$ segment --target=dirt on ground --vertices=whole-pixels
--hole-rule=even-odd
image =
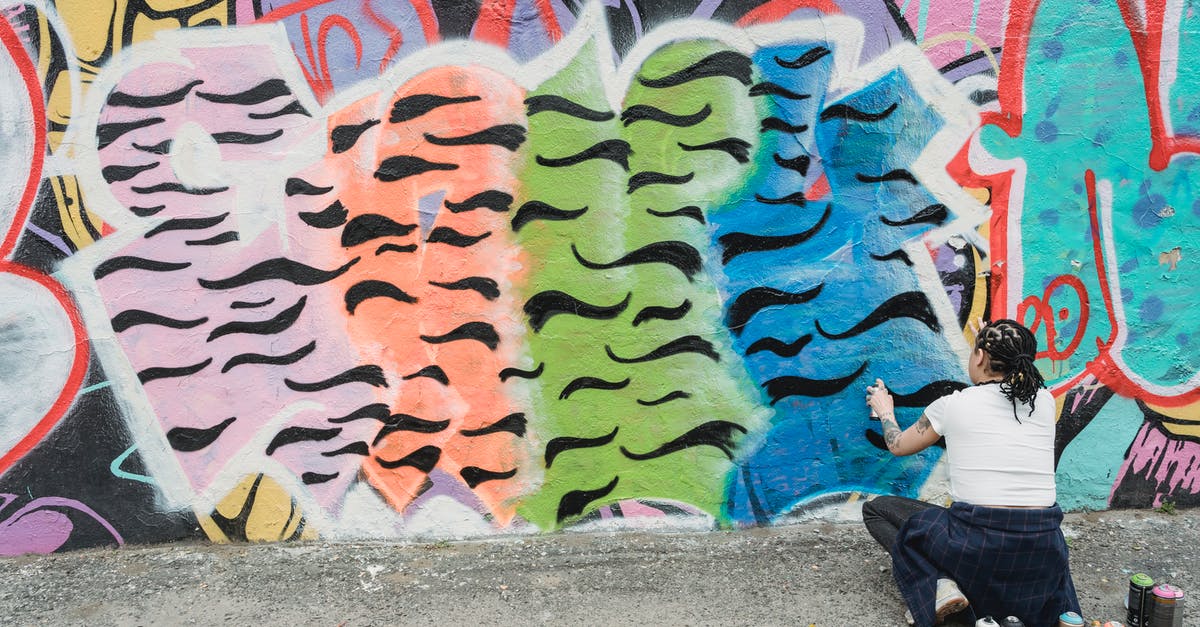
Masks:
[[[904,607],[892,580],[890,560],[857,523],[811,521],[787,526],[724,532],[576,532],[483,541],[409,545],[374,543],[306,543],[251,545],[174,544],[0,559],[0,625],[164,625],[259,624],[340,626],[415,624],[478,625],[546,624],[903,626]],[[1123,602],[1130,574],[1140,571],[1182,587],[1189,595],[1185,625],[1200,625],[1200,509],[1171,514],[1145,511],[1110,511],[1068,515],[1063,527],[1071,548],[1073,573],[1087,619],[1124,620]]]

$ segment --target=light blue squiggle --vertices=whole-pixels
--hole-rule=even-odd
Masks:
[[[152,485],[157,485],[157,482],[151,477],[124,471],[121,467],[126,459],[137,450],[137,446],[135,445],[130,447],[114,459],[110,464],[110,471],[115,477],[146,483]]]

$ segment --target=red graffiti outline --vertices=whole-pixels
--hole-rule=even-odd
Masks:
[[[735,24],[740,27],[746,27],[754,24],[775,22],[783,19],[792,12],[796,10],[810,8],[829,14],[838,14],[842,13],[839,5],[832,0],[772,0],[751,10],[742,16]]]
[[[1131,0],[1116,0],[1139,60],[1147,105],[1152,147],[1149,159],[1149,166],[1156,171],[1165,170],[1174,154],[1200,154],[1200,138],[1192,135],[1176,135],[1167,131],[1167,113],[1160,91],[1163,35],[1165,26],[1165,0],[1144,0],[1146,23],[1143,27],[1137,20],[1136,8]]]
[[[376,13],[371,5],[371,0],[362,0],[361,9],[371,22],[372,22],[387,34],[389,38],[389,45],[380,61],[379,70],[382,73],[390,63],[403,44],[403,35],[400,29],[393,23],[385,19],[377,13]]]
[[[518,0],[487,0],[480,10],[474,27],[473,36],[476,40],[507,48],[511,37],[512,21]],[[563,33],[549,0],[533,0],[542,22],[552,41],[556,43],[561,40]]]
[[[35,198],[40,183],[46,144],[46,117],[42,91],[35,67],[26,52],[18,36],[6,19],[0,18],[0,41],[12,59],[20,74],[30,98],[34,129],[33,152],[25,186],[13,217],[13,222],[0,245],[0,262],[5,259],[15,248]],[[0,473],[4,469],[0,464]]]
[[[430,0],[410,0],[409,4],[415,11],[420,21],[424,35],[428,44],[440,42],[439,26]],[[280,21],[325,4],[339,1],[337,0],[299,0],[286,6],[275,9],[257,19],[254,23],[268,23]]]
[[[9,273],[31,280],[41,285],[51,292],[67,315],[70,321],[75,346],[73,362],[63,389],[44,417],[20,440],[10,450],[0,457],[0,475],[2,475],[20,459],[31,450],[52,430],[71,407],[81,387],[87,372],[90,353],[86,339],[86,333],[80,314],[64,288],[55,280],[35,270],[13,262],[0,261],[0,274]]]
[[[1059,361],[1064,360],[1072,355],[1084,338],[1090,314],[1090,305],[1087,290],[1082,281],[1074,275],[1060,275],[1048,284],[1041,297],[1031,295],[1025,298],[1017,307],[1017,320],[1024,321],[1029,309],[1033,309],[1035,313],[1034,321],[1029,325],[1030,330],[1036,332],[1039,326],[1044,323],[1046,327],[1047,345],[1046,350],[1038,352],[1037,357]],[[1060,351],[1055,346],[1057,335],[1054,311],[1050,304],[1053,293],[1064,285],[1075,291],[1081,306],[1078,326],[1067,347]]]

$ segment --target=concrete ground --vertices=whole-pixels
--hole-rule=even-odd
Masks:
[[[891,579],[890,562],[858,524],[813,521],[780,527],[732,532],[688,533],[568,533],[487,541],[416,545],[315,543],[219,546],[196,544],[81,551],[49,556],[0,559],[0,625],[173,625],[244,624],[301,625],[486,624],[783,625],[860,626],[903,625],[903,606]],[[1200,624],[1200,509],[1172,515],[1142,511],[1069,514],[1064,529],[1070,540],[1074,576],[1087,618],[1124,619],[1121,605],[1130,573],[1140,571],[1177,584],[1190,594],[1185,626]]]

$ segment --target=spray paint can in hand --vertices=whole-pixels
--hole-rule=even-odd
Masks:
[[[1162,584],[1154,587],[1152,594],[1153,606],[1150,616],[1146,623],[1147,627],[1183,627],[1183,612],[1184,592],[1178,587],[1168,584]]]
[[[1084,624],[1084,620],[1079,614],[1072,611],[1068,611],[1060,615],[1058,623],[1058,627],[1082,627]]]
[[[1126,619],[1130,627],[1146,627],[1152,606],[1152,590],[1154,586],[1154,580],[1144,573],[1136,573],[1130,579],[1129,589],[1126,606],[1128,610]]]
[[[990,616],[985,616],[985,617],[978,619],[975,625],[977,627],[999,627],[999,624]]]

